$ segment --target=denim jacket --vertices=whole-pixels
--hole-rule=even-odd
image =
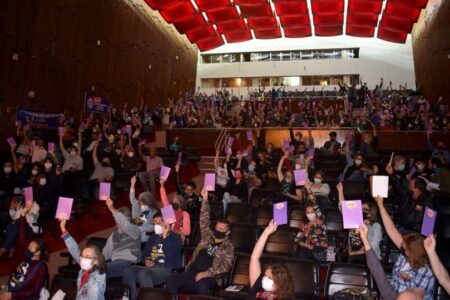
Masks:
[[[99,274],[97,270],[90,273],[88,278],[84,285],[80,288],[81,281],[84,271],[80,270],[78,274],[77,283],[77,293],[76,300],[103,300],[106,298],[104,297],[106,286],[106,274]],[[79,263],[80,261],[80,251],[79,247],[77,243],[69,233],[67,233],[62,236],[68,250],[76,262]]]

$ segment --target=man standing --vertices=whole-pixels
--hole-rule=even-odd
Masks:
[[[139,146],[139,153],[142,159],[146,164],[146,172],[138,172],[138,177],[141,184],[145,191],[150,191],[151,193],[155,193],[155,184],[156,180],[159,176],[160,170],[163,165],[163,159],[157,155],[155,146],[150,149],[150,155],[146,155],[142,152],[142,148]]]

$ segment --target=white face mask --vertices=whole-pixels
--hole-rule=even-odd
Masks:
[[[52,167],[52,163],[45,163],[44,165],[46,169],[50,169]]]
[[[77,152],[75,151],[71,151],[70,154],[72,156],[76,156],[77,154]]]
[[[295,164],[295,168],[296,170],[301,169],[301,165],[299,164]]]
[[[41,180],[40,178],[40,182],[39,180],[40,185],[45,185],[47,183],[46,178],[42,178]]]
[[[155,234],[160,235],[163,233],[163,227],[161,225],[157,224],[154,226],[154,230]]]
[[[133,158],[134,156],[134,152],[128,152],[128,157]]]
[[[425,169],[425,166],[421,164],[417,164],[419,165],[416,165],[418,171],[421,172]]]
[[[273,280],[265,276],[262,279],[262,287],[265,291],[270,292],[272,292],[274,289],[274,284]]]
[[[309,213],[305,216],[307,216],[308,220],[312,222],[316,220],[316,214],[314,213]]]
[[[90,271],[92,269],[93,265],[93,259],[89,259],[81,257],[80,260],[80,266],[82,270],[86,271]]]
[[[292,184],[292,178],[291,177],[287,177],[286,176],[285,181],[290,184],[291,182]]]
[[[5,167],[4,170],[5,173],[7,174],[11,173],[12,169],[13,168],[7,167]]]
[[[358,167],[362,162],[362,160],[356,159],[355,162],[355,163]]]
[[[322,183],[322,179],[318,178],[314,178],[314,183],[318,184]]]
[[[248,168],[249,173],[250,172],[254,172],[255,170],[255,165],[249,165]]]
[[[38,174],[38,170],[33,169],[31,172],[33,176],[34,174],[34,176]]]
[[[148,211],[149,210],[149,206],[147,205],[141,205],[140,207],[142,211]]]

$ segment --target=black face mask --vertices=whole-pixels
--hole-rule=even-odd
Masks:
[[[30,260],[34,257],[35,253],[30,251],[31,250],[27,249],[25,251],[25,259]]]
[[[226,232],[222,232],[218,231],[215,229],[214,230],[214,237],[217,239],[221,240],[225,238],[226,236]]]
[[[180,205],[178,204],[172,204],[172,206],[174,210],[178,210],[180,207]]]
[[[366,220],[367,219],[369,214],[367,212],[363,212],[363,220]]]

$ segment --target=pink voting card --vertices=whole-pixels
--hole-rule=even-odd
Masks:
[[[234,138],[232,137],[228,137],[228,138],[227,142],[228,146],[232,146],[234,142]]]
[[[162,166],[160,170],[160,177],[163,177],[165,182],[166,181],[167,181],[169,175],[171,170],[171,168],[164,166]]]
[[[247,140],[252,141],[253,139],[253,133],[250,129],[249,132],[248,130],[246,134],[247,136]]]
[[[309,148],[308,151],[308,157],[311,159],[313,159],[315,154],[315,148],[311,147],[313,148]]]
[[[55,150],[55,144],[51,142],[49,142],[48,145],[48,151],[49,153],[53,153]]]
[[[283,202],[275,203],[273,205],[273,219],[276,225],[283,225],[288,223],[288,209],[287,211],[288,206],[287,201]]]
[[[26,205],[28,205],[28,204],[33,202],[33,188],[31,187],[25,187],[23,190],[23,192],[25,200]]]
[[[16,145],[16,142],[14,138],[13,137],[9,137],[8,139],[7,137],[7,141],[10,147],[12,147]]]
[[[105,182],[101,182],[99,186],[99,200],[106,201],[109,197],[110,199],[111,183]]]
[[[58,127],[58,132],[59,136],[63,136],[64,135],[66,131],[64,127]]]
[[[172,205],[169,205],[162,208],[161,207],[161,212],[164,223],[171,224],[176,222],[176,219],[174,211]]]
[[[343,228],[345,229],[358,228],[363,224],[363,216],[362,211],[361,200],[350,200],[348,201],[342,201],[342,208],[343,224]]]
[[[73,198],[59,197],[59,199],[57,209],[55,216],[56,219],[60,219],[64,218],[69,221],[71,214],[73,202]]]
[[[215,187],[216,175],[215,173],[206,173],[205,176],[204,182],[204,186],[207,191],[215,191]]]
[[[294,175],[296,186],[302,186],[306,184],[307,176],[306,170],[304,169],[300,169],[298,170],[294,170]]]

